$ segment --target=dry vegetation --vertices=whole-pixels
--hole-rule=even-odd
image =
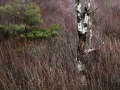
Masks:
[[[74,60],[76,56],[77,40],[77,32],[74,25],[73,26],[71,25],[75,22],[71,22],[75,19],[71,19],[70,16],[66,18],[66,14],[62,12],[60,16],[60,12],[54,11],[51,16],[56,12],[59,16],[57,16],[54,18],[62,17],[64,18],[60,19],[58,23],[62,23],[64,27],[64,32],[62,29],[58,37],[54,37],[47,40],[42,40],[33,42],[31,41],[25,42],[16,40],[16,39],[11,38],[7,40],[0,42],[0,90],[119,90],[120,88],[120,49],[119,51],[120,45],[120,35],[119,37],[120,29],[120,11],[119,13],[120,9],[119,2],[118,4],[112,0],[109,0],[112,2],[106,3],[107,1],[102,2],[102,5],[100,0],[96,0],[96,4],[100,6],[105,6],[103,7],[102,7],[97,11],[94,14],[94,24],[92,44],[93,47],[97,48],[96,52],[90,54],[86,56],[85,57],[84,63],[86,64],[86,71],[83,73],[86,75],[87,79],[86,85],[84,86],[81,85],[80,76],[81,76],[77,69],[76,69]],[[101,46],[101,42],[103,42],[104,40],[104,44],[105,45]],[[57,22],[56,20],[52,21],[53,22]],[[47,24],[51,22],[46,22]],[[48,10],[50,13],[49,9]],[[68,21],[69,23],[66,22]]]

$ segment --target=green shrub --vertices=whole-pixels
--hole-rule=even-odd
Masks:
[[[27,34],[27,38],[33,40],[34,38],[34,34],[30,32],[30,33]]]
[[[10,24],[7,26],[1,25],[0,28],[0,33],[4,33],[9,32],[10,34],[10,36],[19,37],[17,38],[24,39],[28,39],[32,40],[39,39],[46,39],[52,36],[54,36],[58,35],[57,30],[58,30],[58,26],[56,29],[56,25],[53,25],[48,28],[40,28],[36,26],[36,27],[27,26],[23,24],[18,24],[20,25],[16,24]]]
[[[6,25],[8,26],[2,25],[0,27],[0,32],[3,33],[3,32],[5,33],[6,31],[10,33],[10,36],[15,37],[17,37],[21,39],[28,39],[32,40],[39,39],[46,39],[52,36],[56,36],[58,34],[57,31],[60,27],[57,25],[53,24],[48,27],[49,28],[42,28],[41,25],[43,22],[41,18],[40,11],[40,10],[39,6],[35,3],[25,3],[27,4],[20,2],[22,1],[17,0],[17,1],[7,4],[3,6],[0,6],[0,13],[3,17],[4,15],[4,13],[8,13],[8,15],[12,16],[13,21],[16,21],[13,23],[14,22],[9,22],[12,24]]]
[[[10,34],[14,36],[21,34],[25,32],[25,25],[21,24],[21,25],[14,24],[10,24],[8,27]]]
[[[40,9],[38,5],[34,3],[31,3],[27,5],[26,8],[27,10],[25,12],[26,24],[31,26],[35,25],[39,25],[42,24],[43,21],[42,21],[40,13]]]
[[[40,7],[35,3],[27,3],[25,4],[20,1],[14,1],[16,2],[12,2],[3,6],[0,6],[0,12],[3,12],[8,14],[12,16],[15,21],[17,21],[18,20],[17,24],[18,22],[19,24],[19,19],[22,23],[26,23],[24,24],[32,26],[34,25],[38,25],[42,24],[43,21],[42,21],[40,13]]]
[[[62,27],[56,24],[53,24],[49,26],[48,30],[51,35],[54,36],[58,35],[58,32],[56,32],[60,29],[62,29]]]
[[[6,33],[8,31],[8,27],[4,25],[0,25],[0,33]]]
[[[23,40],[27,38],[26,37],[25,34],[21,34],[20,33],[19,38]]]

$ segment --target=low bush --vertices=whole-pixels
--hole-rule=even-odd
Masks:
[[[41,19],[40,10],[39,6],[35,3],[31,3],[31,2],[24,3],[20,1],[15,1],[17,2],[13,2],[0,7],[0,13],[3,17],[7,13],[9,17],[12,16],[9,22],[9,18],[8,20],[5,21],[7,21],[7,25],[3,23],[4,24],[0,26],[0,32],[3,33],[9,33],[9,36],[14,37],[16,37],[20,39],[27,39],[31,40],[42,39],[46,39],[52,36],[56,36],[58,34],[57,31],[57,30],[61,28],[57,25],[53,24],[51,25],[47,28],[42,28],[41,24],[43,23],[43,20]]]

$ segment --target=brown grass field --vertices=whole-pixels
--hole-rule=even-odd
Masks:
[[[58,2],[54,0],[50,0],[49,2],[46,0],[42,1],[36,0],[34,1],[41,6],[41,14],[45,24],[42,26],[47,26],[52,23],[56,23],[62,25],[63,29],[59,31],[59,36],[50,38],[48,40],[30,41],[20,41],[15,38],[11,38],[7,40],[0,42],[0,90],[120,90],[120,34],[120,4],[119,0],[94,0],[93,4],[94,4],[93,8],[99,6],[100,8],[91,15],[93,19],[93,30],[92,47],[97,48],[96,52],[85,56],[85,61],[84,61],[86,68],[85,73],[87,80],[85,86],[81,85],[80,77],[81,73],[77,69],[75,65],[75,60],[77,52],[77,41],[78,37],[77,32],[76,21],[73,14],[75,13],[74,8],[75,2],[70,0],[62,0]],[[9,0],[1,0],[1,4],[3,4]],[[104,45],[100,44],[104,41]]]

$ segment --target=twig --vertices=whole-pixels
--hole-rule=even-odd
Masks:
[[[87,14],[89,15],[98,9],[100,7],[97,7],[97,8],[93,10],[89,13]]]

